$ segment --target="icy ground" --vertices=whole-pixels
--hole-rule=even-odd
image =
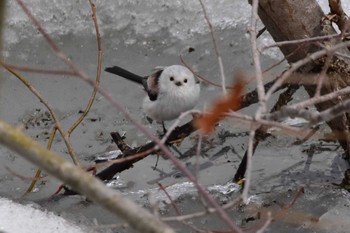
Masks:
[[[218,70],[208,28],[200,8],[198,1],[170,0],[152,1],[124,0],[95,0],[96,4],[104,54],[103,67],[118,64],[141,74],[147,74],[154,66],[178,63],[180,53],[197,70],[214,80],[218,80]],[[283,222],[274,226],[274,232],[309,232],[319,228],[324,231],[345,232],[349,229],[349,194],[333,187],[332,182],[339,183],[346,168],[334,144],[321,145],[317,142],[311,141],[300,146],[291,145],[292,139],[273,138],[260,145],[254,158],[252,193],[252,205],[277,206],[281,203],[289,203],[300,186],[306,187],[306,196],[297,202],[296,210],[320,218],[319,227],[307,222],[302,226],[287,225]],[[78,225],[110,224],[115,223],[116,217],[78,197],[67,197],[56,201],[48,199],[61,183],[51,178],[39,184],[34,193],[27,197],[29,201],[36,204],[20,204],[16,202],[28,186],[28,181],[22,181],[0,167],[0,195],[7,198],[0,198],[0,232],[87,232],[72,225],[71,221]],[[52,0],[26,0],[25,2],[43,26],[75,63],[93,78],[96,68],[96,44],[89,3],[85,0],[70,1]],[[183,211],[193,211],[197,206],[194,189],[168,161],[161,160],[156,171],[151,168],[157,159],[152,157],[137,164],[131,169],[120,174],[110,185],[144,206],[160,200],[162,211],[167,212],[168,198],[157,189],[157,183],[170,184],[168,190]],[[235,69],[252,70],[247,31],[251,7],[243,0],[206,0],[205,5],[210,19],[215,29],[227,74]],[[132,145],[141,145],[146,139],[102,98],[98,97],[87,119],[71,138],[81,160],[89,165],[97,155],[114,148],[108,133],[115,130],[127,132],[127,140]],[[200,160],[200,181],[223,202],[238,194],[237,187],[229,182],[246,148],[246,129],[237,127],[231,133],[225,130],[229,124],[218,126],[217,134],[236,133],[231,140],[223,142],[216,138],[210,138],[208,144],[213,143],[218,148],[207,148],[205,155]],[[7,62],[19,65],[52,68],[66,68],[52,54],[39,33],[14,1],[6,1],[8,8],[4,36],[4,57]],[[28,126],[26,133],[44,144],[52,122],[43,125],[46,114],[42,105],[11,75],[4,73],[0,102],[0,117],[15,125]],[[54,107],[66,128],[72,124],[91,93],[91,88],[74,79],[32,74],[25,75]],[[115,98],[122,102],[136,118],[143,120],[137,100],[142,98],[143,94],[141,90],[130,91],[131,85],[123,81],[116,81],[115,77],[103,74],[102,86],[112,92]],[[21,174],[29,177],[33,176],[36,167],[1,147],[0,163]],[[198,107],[208,106],[219,93],[211,87],[203,87],[202,100]],[[262,57],[263,66],[275,62],[281,55],[278,50],[273,50]],[[68,158],[63,142],[57,138],[53,150]],[[186,142],[179,148],[189,157],[193,152],[191,142]],[[311,158],[304,152],[313,147],[324,149]],[[198,223],[204,226],[217,227],[222,224],[209,220]],[[259,43],[272,43],[271,39],[265,32]],[[183,158],[187,165],[193,169],[194,160]],[[323,9],[327,12],[327,0],[319,0]],[[343,1],[345,10],[350,13],[350,2]],[[246,216],[233,216],[243,221]],[[155,130],[156,125],[149,125],[150,130]],[[186,193],[192,197],[181,199]],[[187,53],[190,46],[195,52]],[[299,99],[305,98],[301,92]],[[63,216],[67,221],[55,215]]]
[[[60,233],[80,233],[87,232],[87,229],[82,229],[62,218],[58,216],[51,212],[40,210],[38,206],[27,204],[29,205],[22,205],[5,198],[0,198],[0,232],[11,233],[9,232],[28,233],[38,232],[47,233],[51,232]]]

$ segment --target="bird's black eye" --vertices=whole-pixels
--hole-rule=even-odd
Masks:
[[[172,75],[170,78],[170,81],[174,81],[174,77]]]
[[[188,80],[186,79],[184,79],[184,83],[187,83]]]

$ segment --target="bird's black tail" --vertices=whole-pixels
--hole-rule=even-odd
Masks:
[[[127,79],[140,84],[143,84],[143,77],[140,76],[130,72],[122,68],[117,66],[112,66],[114,67],[106,67],[105,70],[107,72],[112,73]]]

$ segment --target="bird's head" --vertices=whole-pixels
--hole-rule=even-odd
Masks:
[[[161,74],[159,78],[159,85],[160,90],[174,90],[186,89],[194,87],[196,85],[196,81],[191,71],[187,68],[183,66],[179,65],[171,65],[173,66],[166,67]]]

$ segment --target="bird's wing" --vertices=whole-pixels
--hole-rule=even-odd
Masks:
[[[149,97],[150,100],[153,101],[157,100],[159,88],[158,87],[158,81],[163,69],[160,69],[155,72],[147,77],[143,77],[135,74],[122,68],[118,66],[112,66],[114,67],[109,67],[105,68],[106,73],[107,72],[112,73],[127,79],[139,84],[142,84]]]
[[[144,78],[143,83],[145,90],[146,90],[150,100],[153,101],[157,100],[158,95],[159,91],[159,78],[163,70],[159,70],[154,73],[150,75],[145,79]]]

